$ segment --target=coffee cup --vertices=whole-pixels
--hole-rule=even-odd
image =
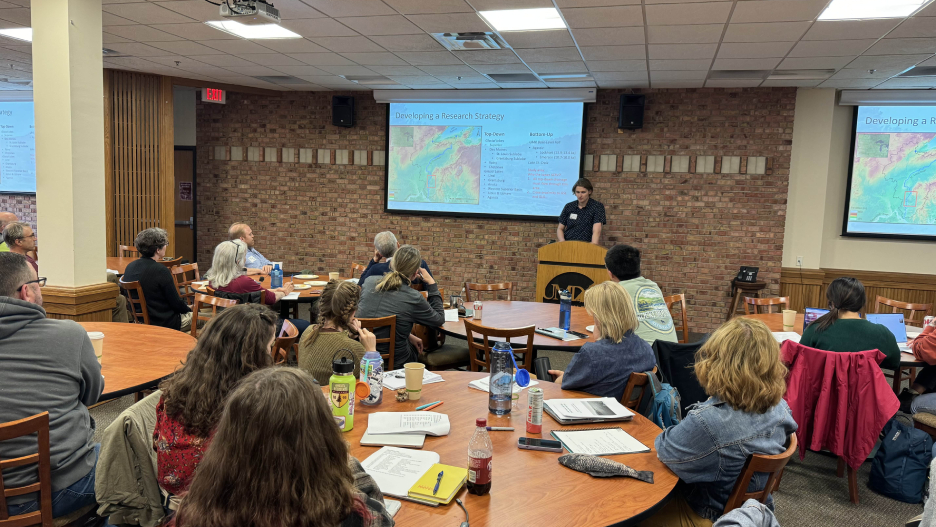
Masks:
[[[413,362],[404,364],[405,376],[405,385],[409,400],[414,401],[418,401],[421,395],[425,365],[418,362]]]
[[[925,316],[923,320],[923,326],[925,327],[930,324],[931,324],[934,318],[936,318],[936,317],[932,316]]]
[[[339,272],[329,272],[329,280],[338,280],[339,278]]]
[[[88,336],[91,341],[96,357],[100,365],[102,363],[103,347],[105,334],[101,332],[87,332]]]
[[[782,313],[783,320],[783,324],[784,328],[792,328],[795,323],[797,311],[793,310],[783,310]]]

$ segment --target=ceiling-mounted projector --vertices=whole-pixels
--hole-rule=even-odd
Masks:
[[[223,0],[220,5],[220,15],[246,25],[261,24],[280,24],[280,19],[279,10],[275,8],[272,4],[262,0]]]

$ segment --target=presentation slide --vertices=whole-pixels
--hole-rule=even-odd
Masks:
[[[478,215],[557,219],[564,205],[573,200],[572,185],[580,176],[584,103],[485,103],[390,103],[389,145],[387,161],[386,210],[447,215]]]
[[[0,192],[11,192],[36,193],[35,142],[33,102],[0,102]]]
[[[859,106],[857,113],[851,171],[849,183],[850,192],[846,202],[844,234],[875,237],[918,236],[936,237],[936,106]]]

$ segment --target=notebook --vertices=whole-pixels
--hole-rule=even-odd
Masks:
[[[612,398],[591,398],[589,399],[556,399],[544,400],[544,411],[562,425],[597,423],[619,421],[630,421],[635,414]]]
[[[409,489],[408,496],[412,498],[426,500],[443,504],[449,504],[467,480],[468,469],[440,464],[435,464]],[[437,493],[432,493],[438,480],[439,486]],[[440,472],[443,473],[441,481],[437,478]]]
[[[827,309],[806,307],[804,311],[804,322],[803,331],[805,331],[806,327],[813,322],[830,311]]]
[[[361,446],[388,446],[421,449],[424,445],[426,434],[369,434],[366,430],[360,441]]]
[[[903,351],[907,349],[907,336],[906,325],[904,319],[904,315],[900,313],[894,313],[890,314],[866,314],[865,318],[870,322],[883,325],[893,333],[900,349]]]
[[[600,456],[615,455],[635,453],[650,452],[650,448],[639,441],[619,427],[584,429],[574,430],[558,430],[550,432],[553,437],[561,442],[570,453],[579,453]]]

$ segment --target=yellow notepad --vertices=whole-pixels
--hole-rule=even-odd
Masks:
[[[434,464],[407,492],[410,497],[446,504],[450,503],[467,479],[468,469],[440,464]],[[444,472],[438,490],[434,495],[433,493],[440,472]]]

